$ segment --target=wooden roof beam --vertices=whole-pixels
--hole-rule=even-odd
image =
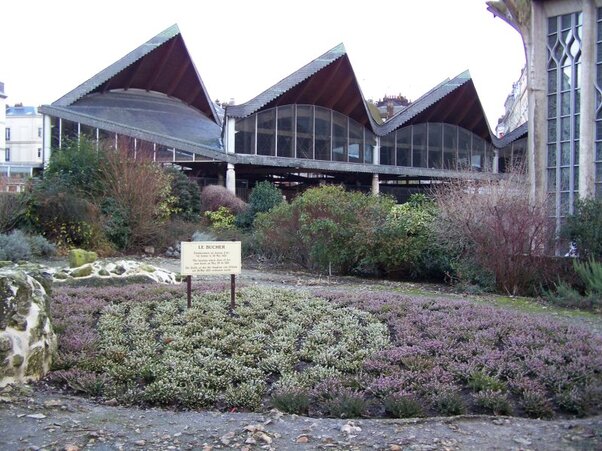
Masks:
[[[190,67],[191,63],[190,59],[187,59],[185,63],[180,68],[178,72],[170,84],[168,88],[166,93],[168,96],[172,96],[187,71]]]
[[[348,76],[345,82],[341,83],[336,91],[332,94],[330,96],[331,101],[327,104],[325,106],[331,109],[333,109],[334,105],[340,100],[340,98],[353,82],[353,78],[352,76]]]
[[[201,94],[202,90],[200,86],[197,86],[187,98],[186,97],[185,103],[189,105],[192,105],[194,100]]]
[[[143,58],[139,60],[133,65],[132,65],[129,71],[129,76],[123,86],[123,89],[128,90],[136,77],[139,71],[140,67],[144,64],[145,58]]]
[[[154,73],[152,77],[147,82],[145,87],[146,91],[150,91],[162,73],[166,66],[176,45],[177,38],[172,38],[170,43],[164,55]]]
[[[327,79],[323,82],[321,87],[319,91],[309,103],[314,105],[318,100],[331,85],[332,82],[336,76],[340,67],[342,63],[343,58],[338,59],[332,66],[328,66],[331,71]]]

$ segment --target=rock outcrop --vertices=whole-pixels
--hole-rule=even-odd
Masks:
[[[46,268],[51,272],[54,282],[70,285],[83,286],[103,286],[122,285],[132,283],[139,283],[152,282],[168,284],[178,283],[179,281],[175,273],[148,264],[130,260],[118,260],[114,261],[98,260],[91,263],[87,263],[75,268]]]
[[[28,271],[17,266],[0,268],[0,387],[12,383],[38,379],[48,372],[57,346],[56,338],[49,315],[49,292],[51,285],[50,281],[42,271],[38,270]]]

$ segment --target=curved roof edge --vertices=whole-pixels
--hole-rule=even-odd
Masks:
[[[376,132],[378,136],[383,136],[402,126],[407,122],[457,89],[466,83],[472,80],[469,70],[467,70],[450,80],[448,78],[417,99],[377,128]]]
[[[283,79],[254,98],[240,105],[231,105],[226,108],[226,115],[230,117],[243,118],[255,113],[268,103],[274,100],[300,83],[310,78],[318,72],[340,58],[346,55],[346,51],[342,42],[336,46]]]
[[[494,146],[500,149],[508,145],[517,140],[527,136],[528,132],[528,122],[525,122],[513,130],[509,133],[500,138],[493,136],[492,141]]]
[[[210,146],[158,133],[151,132],[124,124],[72,111],[66,107],[45,105],[40,107],[39,111],[44,114],[75,122],[79,122],[92,127],[99,128],[116,133],[119,133],[163,145],[194,153],[209,158],[225,162],[236,162],[234,156]]]
[[[187,59],[186,63],[191,67],[194,72],[194,83],[197,83],[196,91],[203,95],[206,106],[202,111],[215,122],[221,126],[221,119],[217,112],[216,108],[209,96],[205,86],[188,52],[184,43],[178,26],[174,24],[135,49],[117,61],[101,71],[71,91],[52,103],[53,106],[69,106],[81,98],[98,88],[102,85],[144,58],[173,39],[179,36]],[[168,54],[172,51],[168,48],[167,52]],[[184,99],[180,99],[187,103],[191,104]]]

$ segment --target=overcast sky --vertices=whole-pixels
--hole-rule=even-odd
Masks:
[[[4,0],[1,5],[3,46],[0,74],[10,105],[21,102],[27,105],[38,105],[51,103],[169,26],[178,24],[192,58],[213,100],[245,102],[339,43],[344,44],[364,95],[369,100],[400,93],[414,100],[445,79],[453,77],[466,70],[470,70],[492,129],[503,112],[503,104],[524,65],[524,52],[519,34],[502,20],[493,17],[482,0],[388,0],[372,1],[338,0],[228,0],[201,1],[65,0]]]

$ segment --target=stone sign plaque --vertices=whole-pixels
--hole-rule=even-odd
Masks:
[[[181,274],[186,276],[191,275],[200,275],[237,274],[241,273],[241,241],[212,241],[206,242],[194,241],[192,242],[181,242]]]

